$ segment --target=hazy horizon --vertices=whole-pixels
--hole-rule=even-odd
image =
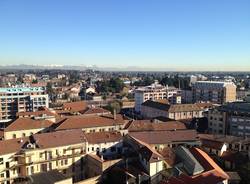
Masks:
[[[74,1],[59,0],[51,1],[47,0],[39,1],[28,0],[24,1],[15,0],[11,1],[4,0],[0,2],[0,66],[25,64],[30,65],[52,65],[91,66],[95,65],[101,68],[112,68],[150,70],[162,71],[166,69],[173,71],[250,71],[250,0],[214,0],[206,1],[192,0],[188,1],[184,0],[161,0],[155,1],[145,0],[131,1],[133,0],[123,1],[108,0],[82,1],[78,0]]]

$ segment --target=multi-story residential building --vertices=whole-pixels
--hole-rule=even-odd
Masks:
[[[250,103],[248,102],[234,102],[232,103],[224,104],[224,105],[214,108],[208,111],[208,124],[209,132],[215,134],[224,134],[239,136],[250,136]]]
[[[3,87],[14,85],[16,84],[17,80],[17,78],[15,74],[7,74],[9,75],[1,76],[0,77],[0,86]]]
[[[236,100],[236,85],[232,82],[228,82],[210,81],[196,81],[192,86],[193,98],[193,102],[199,102],[203,101],[208,102],[208,101],[213,103],[222,104],[228,102],[232,102]]]
[[[25,87],[21,88],[17,87],[19,88],[0,88],[0,121],[10,121],[10,120],[15,118],[16,117],[16,113],[20,112],[24,112],[29,111],[27,112],[36,111],[41,107],[47,107],[48,109],[48,96],[44,87]]]
[[[181,90],[177,88],[176,88],[173,86],[167,86],[166,89],[166,97],[171,104],[180,104],[182,103]]]
[[[167,98],[166,93],[166,87],[163,86],[157,83],[155,83],[149,86],[141,87],[135,90],[135,110],[136,112],[140,112],[141,110],[141,104],[146,101],[148,100],[152,100],[165,99]]]
[[[65,176],[69,176],[73,178],[73,181],[77,181],[84,178],[84,162],[83,157],[85,156],[86,146],[86,140],[82,131],[80,130],[68,130],[66,131],[62,131],[50,133],[36,134],[29,137],[0,141],[0,183],[7,184],[14,183],[12,182],[23,179],[31,175],[42,172],[45,172],[56,169],[63,173]]]
[[[153,101],[147,100],[149,101],[144,102],[141,107],[141,113],[143,117],[148,118],[153,118],[160,117],[160,116],[177,120],[183,119],[187,119],[198,118],[203,117],[203,110],[204,112],[205,108],[203,108],[197,104],[175,104],[169,105],[171,104],[162,103],[157,101]]]

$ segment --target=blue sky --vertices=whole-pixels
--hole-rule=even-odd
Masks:
[[[136,66],[144,68],[187,70],[250,70],[250,0],[87,0],[0,0],[0,65],[15,64],[36,64],[47,65],[51,64],[68,65],[95,65],[107,67],[121,67]]]

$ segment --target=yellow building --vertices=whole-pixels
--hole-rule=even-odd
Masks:
[[[73,181],[78,181],[84,178],[84,158],[86,150],[86,140],[84,135],[81,130],[68,130],[64,131],[54,132],[50,133],[36,134],[29,137],[0,141],[0,183],[8,184],[13,182],[14,180],[19,179],[19,180],[33,174],[37,173],[44,172],[56,169],[63,173],[65,176],[69,176],[73,178]]]

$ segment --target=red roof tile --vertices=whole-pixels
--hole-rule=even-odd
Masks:
[[[93,133],[85,133],[86,140],[87,140],[89,144],[97,144],[101,143],[116,142],[120,141],[122,138],[121,134],[118,132],[97,132]]]
[[[150,120],[134,120],[136,121],[132,121],[126,128],[131,132],[140,131],[156,131],[173,130],[177,130],[186,129],[186,127],[184,123],[177,121],[159,122],[153,122]]]
[[[47,148],[57,147],[62,146],[66,146],[74,144],[78,144],[86,142],[86,139],[82,131],[78,129],[76,130],[69,130],[54,132],[38,134],[34,134],[33,136],[36,141],[36,143],[38,146],[38,147],[42,149]]]
[[[194,141],[198,140],[197,137],[197,132],[194,130],[178,130],[176,131],[153,131],[135,132],[129,132],[129,136],[130,135],[149,144],[165,144],[173,142],[184,141]]]
[[[15,153],[19,151],[21,149],[28,139],[28,137],[24,137],[26,138],[13,139],[5,140],[1,140],[0,143],[0,155],[10,154],[11,153]]]
[[[28,118],[19,118],[17,119],[4,129],[5,132],[14,131],[22,130],[39,129],[48,127],[52,125],[53,123],[53,122],[46,120],[35,120]]]
[[[56,129],[58,130],[67,129],[79,129],[95,127],[109,126],[120,125],[125,123],[122,116],[121,115],[117,115],[117,119],[116,120],[113,118],[109,116],[73,116],[67,117],[65,121],[60,124]]]

